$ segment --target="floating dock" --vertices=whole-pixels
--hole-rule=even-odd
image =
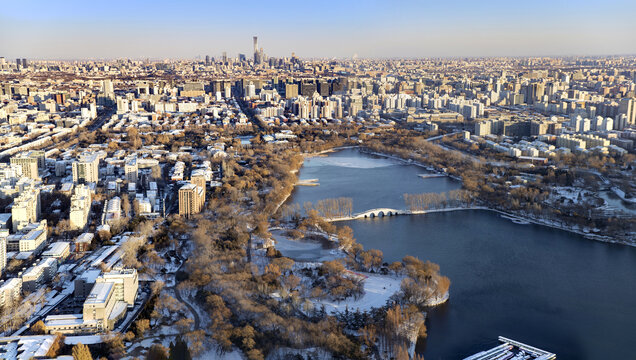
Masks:
[[[463,360],[551,360],[556,359],[556,355],[547,351],[501,336],[497,337],[502,344],[489,350],[483,351],[465,358]]]
[[[444,174],[418,174],[418,178],[419,177],[423,179],[432,178],[445,177],[448,175]]]
[[[298,183],[297,181],[296,186],[319,186],[318,179],[306,179],[304,180],[298,180]]]

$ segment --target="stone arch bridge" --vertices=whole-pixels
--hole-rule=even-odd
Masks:
[[[388,208],[378,208],[372,209],[359,213],[353,214],[352,218],[358,219],[363,218],[369,218],[389,216],[393,216],[400,215],[409,214],[412,212],[405,210],[399,210]]]

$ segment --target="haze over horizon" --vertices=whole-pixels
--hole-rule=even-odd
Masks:
[[[180,2],[154,1],[127,2],[120,0],[109,2],[108,6],[93,2],[67,1],[63,4],[38,0],[20,2],[3,1],[0,16],[0,56],[10,59],[17,57],[35,59],[190,58],[207,55],[218,57],[224,52],[234,58],[238,53],[251,54],[252,36],[259,35],[259,44],[267,55],[277,57],[290,56],[293,51],[302,58],[349,58],[355,55],[361,58],[391,58],[603,55],[636,54],[636,1],[610,0],[601,6],[591,1],[536,1],[526,5],[495,0],[486,4],[464,0],[451,2],[423,2],[400,0],[388,2],[370,1],[366,3],[326,1],[319,3],[279,1],[276,6],[262,2],[248,1],[240,6],[235,3],[213,3],[197,0]]]

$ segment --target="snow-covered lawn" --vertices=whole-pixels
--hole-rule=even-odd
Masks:
[[[199,356],[194,357],[195,360],[213,360],[211,359],[218,360],[244,360],[240,351],[235,350],[231,352],[222,354],[222,355],[217,352],[215,348],[211,348],[206,351],[202,352]]]
[[[364,295],[358,299],[350,298],[340,302],[325,300],[314,300],[317,308],[324,305],[327,313],[344,312],[347,307],[349,311],[355,311],[358,309],[362,312],[367,311],[374,307],[376,308],[384,306],[389,298],[394,294],[400,290],[400,285],[403,278],[394,276],[363,273],[367,277],[364,282]]]

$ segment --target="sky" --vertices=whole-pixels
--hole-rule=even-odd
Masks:
[[[137,59],[192,58],[208,55],[218,58],[224,51],[233,58],[239,53],[252,55],[252,36],[259,36],[259,45],[269,57],[290,56],[292,52],[303,58],[413,58],[436,57],[618,55],[636,54],[636,0],[528,0],[524,1],[474,0],[385,0],[259,1],[237,0],[230,1],[194,0],[0,0],[0,55],[10,60],[17,57],[33,59],[101,59],[128,58]]]

